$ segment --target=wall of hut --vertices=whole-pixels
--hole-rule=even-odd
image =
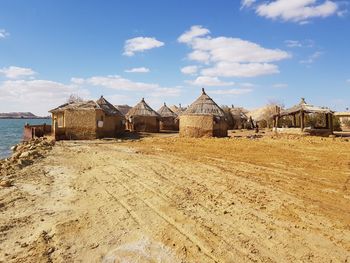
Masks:
[[[66,110],[64,113],[65,127],[64,125],[65,133],[65,139],[93,139],[97,138],[96,114],[95,110]]]
[[[99,138],[109,137],[112,138],[123,133],[125,130],[125,124],[124,117],[122,116],[109,116],[105,114],[102,110],[97,110],[96,113],[96,120],[95,122],[97,126],[96,133],[96,137]]]
[[[184,115],[180,117],[180,123],[179,128],[180,132],[180,136],[185,137],[222,137],[227,136],[227,126],[226,122],[220,120],[222,119],[217,120],[215,116],[209,115]]]
[[[160,128],[160,125],[158,117],[154,116],[134,116],[129,118],[127,127],[130,131],[143,132],[159,132]]]
[[[175,117],[162,117],[160,121],[160,130],[164,130],[177,131],[179,130],[179,122],[177,118]]]

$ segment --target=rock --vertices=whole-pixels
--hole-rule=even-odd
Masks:
[[[23,158],[28,158],[30,156],[30,152],[28,151],[22,153],[20,153],[22,154],[18,157],[22,159]]]
[[[15,145],[10,148],[14,153],[17,149],[19,147],[17,146],[19,145]]]
[[[0,186],[3,187],[11,187],[13,185],[12,182],[13,181],[7,180],[1,180],[0,182]]]

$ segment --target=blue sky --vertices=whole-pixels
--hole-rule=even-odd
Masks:
[[[69,94],[76,94],[87,99],[96,99],[102,94],[113,103],[135,105],[143,96],[155,110],[165,101],[168,105],[181,103],[186,106],[199,96],[202,87],[220,104],[243,106],[249,109],[259,107],[271,101],[277,101],[289,106],[298,103],[302,96],[311,104],[328,106],[335,110],[343,110],[350,105],[350,42],[349,1],[303,0],[272,0],[214,1],[210,0],[144,1],[86,1],[37,1],[1,0],[0,5],[0,112],[19,111],[31,111],[37,114],[46,115],[48,110],[65,102]]]

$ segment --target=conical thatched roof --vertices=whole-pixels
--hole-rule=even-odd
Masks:
[[[225,116],[224,111],[208,96],[205,92],[203,88],[202,90],[202,94],[197,100],[193,102],[183,114],[184,115],[211,115],[223,117]]]
[[[116,108],[125,116],[132,107],[128,105],[124,104],[126,105],[115,105]]]
[[[180,103],[179,106],[173,105],[169,107],[171,111],[172,110],[175,114],[179,115],[183,113],[187,108],[182,107]]]
[[[143,97],[142,99],[137,105],[130,109],[126,116],[128,117],[135,116],[151,116],[160,117],[158,113],[151,108],[145,101]]]
[[[169,107],[168,108],[165,102],[164,105],[156,112],[162,117],[177,117],[177,114],[172,111]]]
[[[238,118],[244,119],[248,119],[247,114],[246,116],[247,111],[244,108],[240,107],[236,107],[232,106],[230,109],[230,112],[233,117]]]
[[[105,113],[107,115],[113,116],[114,115],[123,116],[123,114],[110,103],[102,96],[96,102]]]

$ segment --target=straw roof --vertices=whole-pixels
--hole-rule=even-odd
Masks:
[[[233,107],[233,105],[231,109],[230,107],[230,112],[232,116],[241,118],[242,119],[248,119],[247,114],[246,116],[247,111],[242,107]]]
[[[97,103],[91,100],[87,101],[83,101],[66,103],[59,106],[58,107],[51,110],[49,112],[53,113],[60,112],[67,110],[92,110],[99,109],[100,107]]]
[[[128,111],[127,115],[128,117],[135,116],[149,116],[160,117],[158,113],[151,108],[145,101],[143,97],[142,100],[135,106]]]
[[[335,112],[334,114],[335,116],[346,117],[350,117],[350,112]]]
[[[110,115],[111,116],[116,115],[123,116],[123,114],[109,102],[102,96],[96,102],[105,113],[106,115]]]
[[[175,105],[173,105],[169,107],[175,114],[179,115],[185,111],[186,111],[187,108],[185,107],[181,107],[181,104],[179,104],[179,107]]]
[[[92,110],[101,109],[107,115],[117,115],[122,116],[122,114],[110,103],[109,103],[102,95],[101,98],[95,102],[95,101],[91,100],[87,101],[83,101],[71,102],[63,104],[58,107],[51,110],[49,112],[53,113],[62,112],[66,110]]]
[[[223,110],[205,93],[204,89],[202,89],[202,93],[200,97],[191,104],[188,108],[183,114],[184,115],[211,115],[215,116],[224,117],[225,115]]]
[[[115,105],[116,108],[125,116],[132,107],[128,105],[124,104],[126,105]]]
[[[172,111],[169,107],[168,108],[165,102],[164,105],[156,112],[162,117],[177,117],[177,114]]]
[[[281,111],[280,116],[284,116],[294,114],[302,111],[305,113],[334,113],[329,108],[325,107],[319,107],[308,104],[306,102],[304,98],[302,98],[300,103],[296,105],[291,108]]]

